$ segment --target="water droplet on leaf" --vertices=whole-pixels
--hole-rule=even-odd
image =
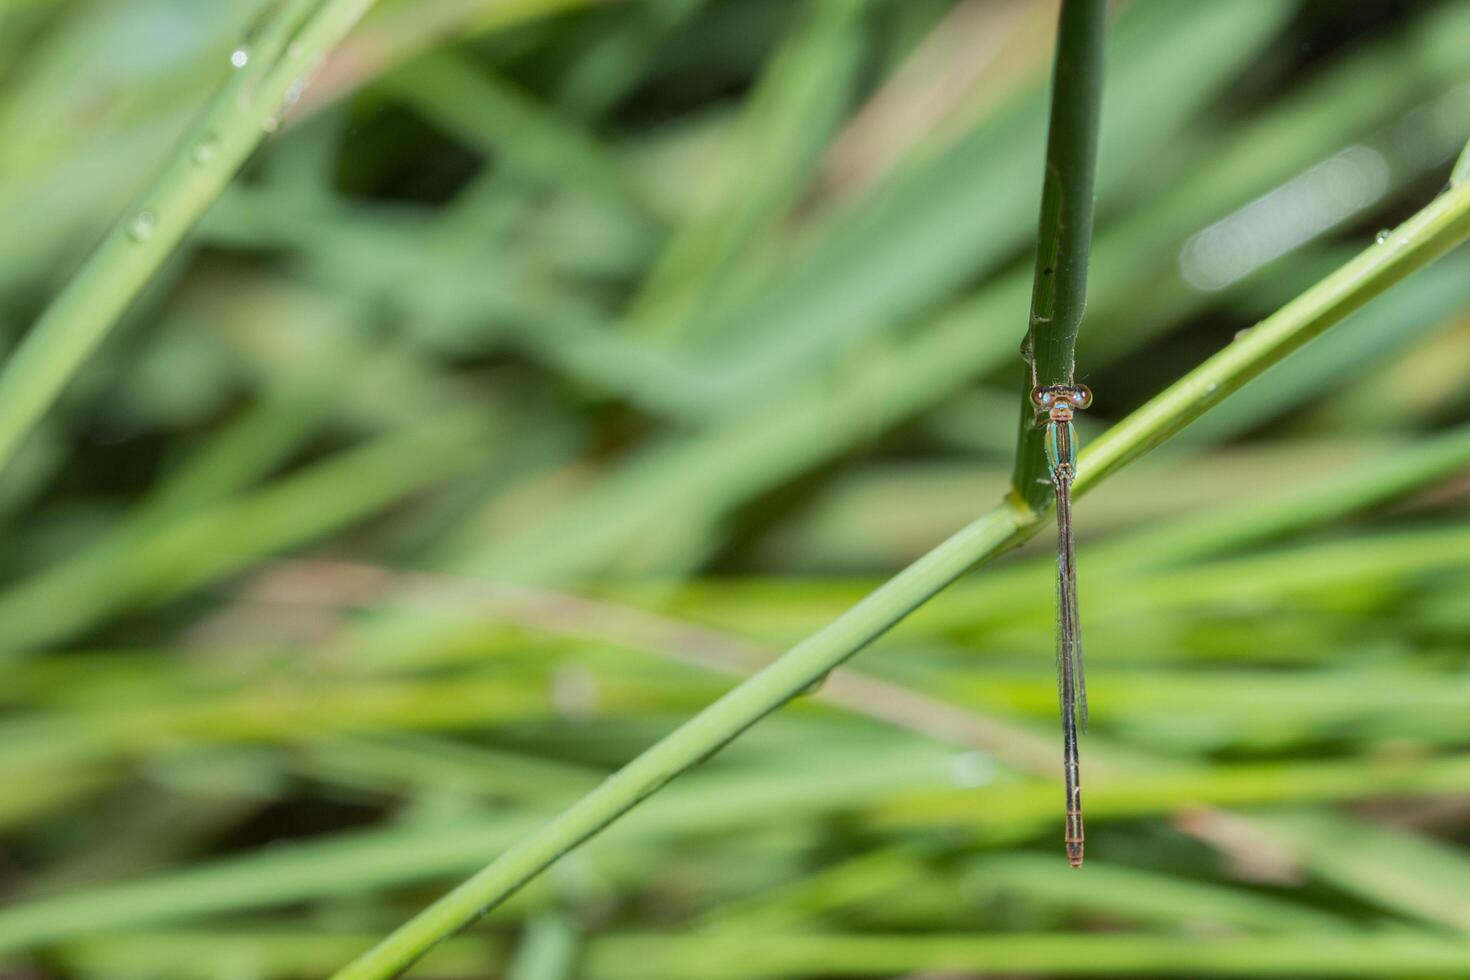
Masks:
[[[127,233],[130,238],[137,242],[144,242],[152,235],[155,225],[155,217],[151,211],[141,211],[128,224]]]
[[[1383,229],[1378,232],[1375,237],[1375,244],[1383,244],[1389,241],[1392,237],[1392,231],[1388,229]]]
[[[250,54],[247,48],[241,47],[235,49],[230,56],[230,61],[232,66],[237,69],[241,69],[247,66],[250,60]]]

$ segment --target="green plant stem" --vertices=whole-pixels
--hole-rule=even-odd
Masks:
[[[1470,181],[1470,143],[1467,143],[1452,169],[1449,182],[1451,187],[1458,187]]]
[[[218,196],[276,120],[296,86],[304,83],[317,63],[371,6],[374,0],[290,0],[277,6],[233,56],[231,74],[152,182],[26,335],[0,373],[0,470],[4,469],[25,437],[50,407],[78,367],[152,278],[211,202]]]
[[[381,88],[405,103],[431,123],[454,135],[463,143],[497,160],[501,172],[534,186],[550,182],[598,201],[638,236],[651,236],[656,229],[632,194],[617,158],[585,131],[567,123],[504,80],[491,75],[468,58],[437,49],[419,56],[412,64],[382,78]]]
[[[476,410],[464,409],[414,425],[333,456],[249,494],[229,498],[166,522],[134,525],[16,585],[0,591],[1,662],[93,625],[100,619],[132,603],[149,605],[219,578],[264,555],[289,548],[357,520],[432,483],[465,472],[494,435],[493,426]]]
[[[735,955],[720,956],[708,938],[624,937],[609,949],[595,948],[588,962],[588,974],[603,980],[657,980],[698,976],[706,980],[732,980],[761,977],[890,976],[916,973],[1089,975],[1106,974],[1167,974],[1198,977],[1203,963],[1213,975],[1290,975],[1387,976],[1410,974],[1470,976],[1463,939],[1419,931],[1364,932],[1351,935],[1298,933],[1284,936],[1209,938],[1190,936],[1117,935],[1057,932],[1002,935],[841,935],[808,933],[788,936],[739,937],[746,941],[726,948]]]
[[[1324,526],[1412,494],[1463,470],[1470,462],[1470,426],[1466,424],[1388,455],[1378,454],[1360,466],[1325,474],[1323,479],[1284,495],[1246,499],[1207,517],[1190,516],[1104,540],[1089,550],[1089,566],[1095,576],[1104,580],[1119,575],[1130,577],[1211,559]],[[1052,602],[1047,585],[1055,574],[1052,559],[1039,562],[1015,563],[961,589],[954,590],[925,609],[922,628],[927,635],[974,624],[976,609],[1006,610],[1012,613],[1019,608],[1039,608]]]
[[[340,979],[396,976],[440,940],[463,927],[524,884],[566,852],[592,836],[688,768],[725,745],[879,635],[969,568],[978,554],[991,553],[1015,537],[1017,526],[1013,510],[1003,507],[971,524],[889,581],[839,619],[736,688],[619,771],[545,827],[434,904],[338,975]]]
[[[691,217],[669,240],[625,315],[641,333],[677,337],[688,327],[709,323],[698,315],[712,307],[754,245],[787,215],[792,205],[808,187],[834,131],[842,122],[855,80],[860,76],[866,42],[862,19],[868,5],[850,0],[818,0],[804,5],[799,18],[768,63],[732,134],[733,145],[723,154],[719,175],[713,183],[717,203]],[[748,160],[764,160],[764,167],[749,168]]]
[[[540,811],[518,808],[454,824],[376,828],[223,858],[137,880],[98,885],[81,892],[32,897],[0,908],[0,955],[41,947],[56,948],[102,932],[151,928],[167,924],[418,886],[472,869],[537,825]],[[1054,817],[1055,786],[1049,781],[1006,781],[979,792],[934,791],[949,780],[951,759],[943,751],[896,745],[874,753],[871,745],[840,752],[823,751],[821,765],[741,779],[723,775],[713,784],[696,777],[657,801],[641,820],[618,827],[618,846],[664,850],[689,837],[741,839],[776,812],[791,823],[860,811],[864,828],[901,836],[976,835],[991,842],[1032,835]],[[1325,764],[1320,759],[1226,765],[1217,771],[1137,769],[1097,786],[1091,803],[1099,822],[1165,816],[1200,805],[1274,807],[1374,798],[1418,798],[1461,791],[1470,777],[1470,758],[1453,753],[1396,760],[1363,755]],[[41,777],[13,774],[11,782],[31,795],[41,786],[76,785],[72,777],[52,770]]]
[[[308,91],[301,102],[304,116],[342,99],[374,80],[432,48],[530,24],[593,4],[594,0],[517,0],[500,3],[487,3],[474,0],[421,0],[409,3],[389,3],[375,11],[369,22],[344,45],[341,68],[323,79],[323,84]]]
[[[586,841],[684,771],[715,752],[877,638],[974,565],[1020,543],[1040,529],[1034,513],[1004,502],[909,566],[848,611],[660,741],[555,819],[405,924],[336,975],[337,980],[364,980],[398,975],[440,941],[480,917],[567,852]],[[1078,492],[1084,492],[1169,437],[1270,366],[1371,299],[1470,236],[1470,186],[1462,185],[1438,197],[1380,243],[1369,248],[1098,438],[1079,461]]]
[[[1470,236],[1470,185],[1462,184],[1435,199],[1376,244],[1369,247],[1114,426],[1083,453],[1074,492],[1081,495],[1121,467],[1159,445],[1248,382],[1398,282],[1433,261]]]
[[[1055,58],[1047,149],[1026,355],[1030,362],[1023,387],[1021,426],[1013,490],[1030,509],[1043,510],[1049,497],[1041,431],[1035,424],[1035,410],[1029,399],[1032,380],[1041,385],[1069,384],[1074,380],[1074,349],[1086,301],[1087,277],[1093,220],[1095,172],[1102,97],[1107,0],[1063,0]]]
[[[1461,849],[1411,831],[1327,813],[1300,812],[1252,817],[1250,821],[1285,841],[1327,883],[1428,924],[1455,930],[1461,934],[1470,933],[1470,909],[1461,898],[1470,891],[1470,862]]]
[[[506,974],[507,980],[569,980],[575,975],[582,943],[575,929],[565,916],[553,910],[534,917],[527,925],[523,939]]]
[[[1105,544],[1089,553],[1089,563],[1113,568],[1163,567],[1225,554],[1308,529],[1326,526],[1349,516],[1401,498],[1460,472],[1470,463],[1470,424],[1463,424],[1444,433],[1418,441],[1391,454],[1376,454],[1364,463],[1335,473],[1298,491],[1266,501],[1244,501],[1205,518],[1192,517],[1145,529]]]
[[[795,932],[776,935],[729,933],[665,935],[613,932],[593,940],[581,975],[598,980],[683,980],[695,976],[712,980],[751,980],[770,977],[890,976],[916,973],[1090,975],[1099,973],[1198,976],[1204,963],[1213,975],[1402,977],[1406,975],[1467,976],[1463,937],[1425,930],[1329,932],[1300,929],[1271,935],[1208,936],[1177,934],[1038,932],[903,935],[878,933]],[[218,965],[219,974],[241,960],[256,964],[267,975],[316,975],[363,938],[361,933],[279,927],[272,928],[154,931],[104,934],[70,946],[61,961],[86,976],[199,977],[201,964]],[[504,958],[503,945],[490,936],[472,936],[446,943],[425,966],[424,977],[491,976]]]

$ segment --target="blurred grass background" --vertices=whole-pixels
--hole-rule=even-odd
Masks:
[[[1020,0],[385,0],[341,48],[0,479],[1,943],[8,977],[323,977],[793,641],[811,632],[1005,493],[1014,441],[1055,5]],[[668,790],[415,971],[426,978],[953,977],[1079,973],[1470,976],[1470,479],[1470,258],[1463,248],[1376,301],[1078,505],[1082,601],[1094,726],[1083,747],[1090,836],[1086,870],[1065,867],[1052,662],[1052,559],[1041,542],[947,592],[858,660]],[[1090,431],[1127,412],[1435,195],[1470,133],[1470,2],[1120,3],[1110,43],[1090,302],[1078,372],[1097,394]],[[0,323],[12,347],[217,87],[260,4],[8,0],[0,8]]]

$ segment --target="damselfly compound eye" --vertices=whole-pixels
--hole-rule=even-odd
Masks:
[[[1046,411],[1058,405],[1067,405],[1077,409],[1086,409],[1092,402],[1092,394],[1085,385],[1074,384],[1070,385],[1038,386],[1031,391],[1031,399],[1037,410]]]

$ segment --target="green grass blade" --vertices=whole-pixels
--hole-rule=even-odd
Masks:
[[[291,0],[276,9],[257,37],[232,56],[235,66],[229,78],[149,188],[44,313],[0,371],[0,471],[7,464],[21,442],[59,394],[74,372],[156,272],[278,119],[295,86],[304,82],[315,62],[336,45],[374,0]]]

